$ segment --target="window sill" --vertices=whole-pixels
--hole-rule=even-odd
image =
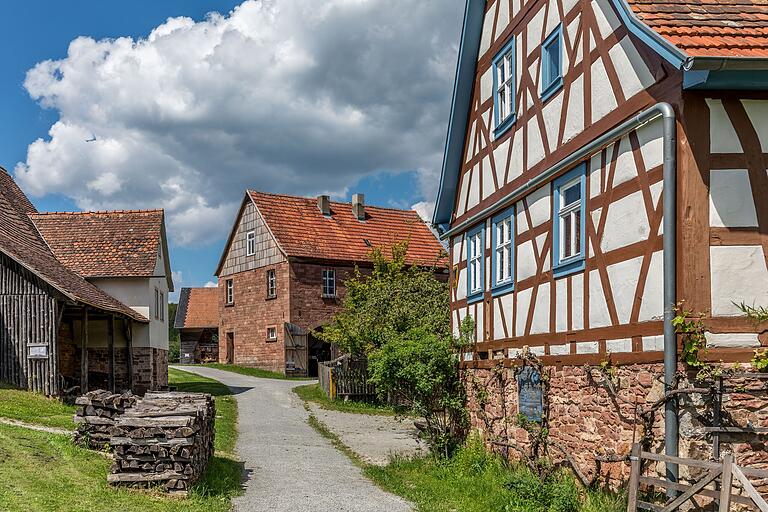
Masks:
[[[235,304],[233,303],[227,303],[223,306],[226,307],[234,307]]]
[[[270,343],[274,343],[278,341],[276,338],[271,339],[269,338],[265,340],[267,341],[265,342]]]
[[[494,135],[494,140],[500,138],[511,126],[515,124],[516,120],[516,116],[514,113],[501,124],[495,128],[493,133]]]
[[[269,295],[265,297],[265,300],[273,300],[277,299],[277,295],[273,295],[271,296]]]
[[[579,257],[581,258],[566,261],[560,263],[553,267],[553,278],[559,278],[583,271],[585,268],[585,261],[583,257]]]
[[[467,305],[472,304],[483,301],[484,291],[479,291],[481,292],[477,292],[472,295],[467,296]]]
[[[335,295],[321,294],[321,298],[324,299],[338,299],[338,295],[334,294]]]
[[[514,282],[511,281],[500,284],[495,285],[492,289],[492,296],[495,297],[509,293],[514,291]]]
[[[541,94],[541,98],[542,102],[546,102],[548,100],[558,92],[563,86],[563,80],[562,76],[561,76],[542,90]]]

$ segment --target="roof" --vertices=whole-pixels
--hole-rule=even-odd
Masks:
[[[106,277],[148,277],[154,275],[159,251],[164,249],[163,244],[164,214],[162,210],[123,210],[117,211],[83,212],[55,212],[29,215],[59,261],[85,278]]]
[[[416,211],[394,209],[365,205],[366,219],[360,222],[353,214],[351,203],[330,202],[331,215],[326,217],[319,210],[316,199],[248,190],[246,198],[252,200],[285,256],[364,263],[370,262],[370,255],[374,247],[388,251],[397,243],[408,242],[406,264],[445,267],[445,262],[439,261],[444,253],[442,246]]]
[[[141,322],[149,322],[146,318],[89,282],[68,268],[55,257],[33,224],[28,214],[34,214],[35,209],[7,172],[0,167],[0,214],[3,220],[0,224],[0,250],[71,300],[104,310],[121,314]]]
[[[207,288],[182,288],[180,294],[174,325],[176,329],[191,328],[217,328],[219,324],[218,288],[214,287]]]
[[[764,0],[626,0],[637,17],[656,32],[689,55],[693,57],[768,57],[768,3]]]

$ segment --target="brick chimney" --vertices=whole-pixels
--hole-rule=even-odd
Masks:
[[[364,199],[364,194],[358,194],[353,194],[352,199],[352,210],[353,214],[357,220],[362,221],[366,219]]]
[[[317,201],[318,207],[321,213],[325,216],[331,216],[330,203],[330,197],[327,195],[321,195],[317,197]]]

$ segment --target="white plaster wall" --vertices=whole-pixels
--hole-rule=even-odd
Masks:
[[[643,126],[636,130],[637,137],[641,148],[641,152],[646,169],[650,170],[663,164],[663,124],[660,118]]]
[[[573,82],[569,93],[568,110],[563,138],[563,142],[568,142],[584,130],[584,86],[583,77],[579,76]]]
[[[592,98],[594,99],[591,106],[592,112],[592,121],[596,122],[603,118],[603,117],[617,108],[617,102],[610,82],[607,75],[602,58],[598,58],[591,66],[592,80]]]
[[[643,294],[638,320],[643,321],[659,320],[663,318],[663,251],[658,251],[653,253],[651,260]]]
[[[714,348],[749,348],[760,347],[761,344],[756,333],[718,333],[718,334],[707,332],[705,334],[707,342],[707,347]]]
[[[517,253],[517,257],[515,261],[517,281],[522,281],[536,274],[536,265],[535,254],[533,248],[533,242],[529,240],[518,246]]]
[[[546,184],[530,194],[527,198],[532,225],[531,228],[533,228],[549,221],[551,216],[551,203],[550,184]]]
[[[755,129],[758,135],[763,152],[768,152],[768,101],[764,100],[741,100],[750,119],[752,125]]]
[[[491,165],[491,161],[489,155],[483,158],[481,166],[482,172],[482,199],[484,199],[491,195],[495,191],[493,169]]]
[[[732,303],[744,302],[749,305],[768,305],[768,271],[762,246],[714,246],[710,248],[712,314],[716,316],[742,315],[741,311]]]
[[[517,296],[516,321],[515,324],[515,336],[522,336],[525,334],[525,330],[532,293],[532,287],[521,291],[516,292]]]
[[[710,109],[710,123],[711,153],[744,153],[737,135],[729,118],[722,104],[722,100],[706,99],[707,103]]]
[[[611,285],[614,302],[617,312],[618,320],[620,324],[627,324],[630,320],[630,316],[636,293],[643,257],[642,256],[627,260],[608,266],[607,271]]]
[[[603,252],[607,252],[638,242],[647,240],[650,234],[650,226],[647,219],[642,192],[636,192],[610,204],[608,210],[605,230],[600,245]]]
[[[555,355],[557,356],[570,354],[570,346],[567,344],[563,344],[561,345],[550,345],[549,349],[550,355]]]
[[[605,0],[592,0],[591,4],[601,37],[604,39],[614,32],[620,26],[620,22],[613,11],[609,1]]]
[[[576,342],[576,354],[595,354],[599,352],[599,342]]]
[[[710,175],[710,226],[719,227],[749,227],[758,226],[758,222],[747,169],[734,169],[732,170],[711,170]]]
[[[642,340],[643,351],[648,352],[659,352],[664,350],[664,337],[660,335],[655,336],[651,336],[643,337]]]
[[[632,352],[632,344],[631,339],[620,339],[616,340],[606,340],[606,351],[610,353],[623,353]]]
[[[458,279],[456,285],[456,294],[457,300],[464,300],[467,296],[467,269],[465,268],[458,271]]]
[[[484,314],[483,310],[484,304],[483,302],[479,302],[473,305],[476,307],[476,314],[474,317],[476,329],[476,338],[478,342],[483,342],[487,341],[484,335]]]
[[[464,234],[452,238],[452,261],[455,266],[465,259],[465,255],[462,249],[462,243],[464,239]]]
[[[584,287],[583,274],[576,274],[571,277],[572,309],[572,326],[573,330],[580,330],[584,328]]]
[[[567,315],[568,313],[567,308],[568,304],[567,302],[568,298],[567,279],[560,279],[555,281],[556,296],[556,303],[555,328],[556,332],[563,332],[567,330]]]
[[[550,333],[550,310],[551,306],[550,301],[550,288],[549,283],[545,282],[540,284],[538,290],[535,303],[531,329],[531,334]]]
[[[620,79],[620,84],[625,98],[630,98],[639,92],[647,88],[655,82],[654,78],[647,66],[628,36],[624,36],[620,42],[609,50],[609,55],[612,62]]]
[[[617,158],[613,184],[613,188],[625,182],[627,182],[637,177],[637,167],[634,158],[631,145],[628,137],[624,137],[620,140],[619,147],[619,153]]]
[[[589,273],[589,310],[590,328],[596,328],[610,326],[611,322],[603,288],[598,271],[594,270]]]

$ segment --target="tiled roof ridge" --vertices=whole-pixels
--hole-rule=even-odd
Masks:
[[[164,209],[160,208],[155,209],[136,209],[114,210],[75,211],[62,211],[40,212],[34,214],[30,214],[30,216],[54,216],[58,215],[62,216],[73,215],[98,215],[121,214],[141,214],[160,213],[164,213]]]
[[[314,203],[316,201],[316,197],[311,197],[279,193],[261,191],[253,189],[247,189],[248,194],[258,194],[276,197],[279,197],[303,200]],[[368,203],[364,204],[366,209],[371,208],[388,211],[404,213],[412,213],[418,215],[417,211],[409,208],[409,209],[389,207],[374,205]],[[351,207],[353,202],[336,201],[330,201],[331,204],[342,205]]]

